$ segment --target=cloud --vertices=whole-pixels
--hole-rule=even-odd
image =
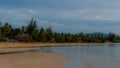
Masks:
[[[34,17],[38,19],[39,20],[41,20],[39,21],[43,23],[54,22],[52,23],[56,22],[67,21],[71,21],[75,23],[77,20],[77,22],[83,20],[87,21],[91,20],[90,21],[92,20],[105,21],[120,21],[120,14],[119,16],[120,9],[104,9],[96,11],[97,10],[93,9],[95,10],[86,8],[85,9],[69,10],[64,10],[48,9],[27,9],[21,8],[23,9],[0,9],[1,18],[4,20],[15,22],[19,22],[23,21],[23,23],[24,23]],[[104,23],[106,22],[102,22],[100,23]],[[105,23],[110,23],[108,22],[107,22]],[[58,24],[60,24],[59,22]]]
[[[6,10],[3,6],[4,9],[1,8],[0,11],[1,15],[3,12],[3,15],[13,16],[13,17],[17,16],[23,18],[36,17],[36,16],[38,17],[45,18],[53,20],[53,19],[58,20],[75,20],[73,21],[78,20],[111,20],[109,21],[114,20],[114,21],[116,20],[120,20],[120,14],[119,16],[120,9],[119,11],[120,5],[119,6],[120,1],[118,0],[113,0],[115,1],[109,0],[48,0],[50,1],[46,0],[23,0],[19,1],[13,0],[13,3],[18,3],[18,2],[23,4],[24,5],[15,4],[14,8],[13,6],[9,6],[9,5],[13,4],[11,3],[12,2],[8,3],[9,10],[7,7]],[[3,2],[4,4],[4,1]]]
[[[12,24],[20,25],[24,25],[28,24],[29,20],[34,17],[36,19],[40,26],[46,27],[51,26],[57,31],[61,31],[76,32],[84,31],[85,32],[93,32],[97,31],[104,32],[115,31],[116,33],[120,33],[119,31],[120,19],[120,14],[119,16],[120,10],[120,1],[118,0],[23,0],[15,1],[17,0],[12,0],[12,2],[8,0],[6,0],[1,2],[0,3],[0,19],[5,22],[9,22]]]
[[[60,27],[64,25],[56,22],[54,22],[53,25],[54,26]]]

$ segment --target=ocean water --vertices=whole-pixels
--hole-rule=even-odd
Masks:
[[[92,44],[94,45],[89,45],[73,46],[57,47],[46,47],[42,49],[45,51],[50,52],[62,55],[63,56],[70,58],[71,60],[68,61],[63,63],[65,66],[65,68],[120,68],[120,44],[113,45],[101,44],[97,44],[99,45]]]

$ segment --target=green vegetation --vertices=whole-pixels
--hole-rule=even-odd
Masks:
[[[59,43],[74,42],[78,43],[81,42],[96,43],[112,42],[120,42],[120,36],[117,35],[113,33],[106,34],[100,33],[82,33],[82,32],[77,34],[65,33],[63,33],[53,32],[51,27],[50,27],[46,29],[42,28],[38,28],[36,21],[37,20],[32,19],[28,25],[27,26],[23,26],[20,28],[14,28],[8,23],[6,23],[3,25],[2,26],[0,21],[0,41],[3,42],[55,42]]]

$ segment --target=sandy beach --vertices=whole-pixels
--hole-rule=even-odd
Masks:
[[[37,50],[41,49],[38,47],[47,46],[54,46],[54,44],[52,43],[0,43],[0,68],[64,68],[64,65],[62,63],[68,60],[68,58],[63,57],[59,55],[53,53],[39,52],[29,52],[32,50]],[[61,45],[60,43],[59,45]]]
[[[62,63],[69,60],[67,59],[69,58],[66,58],[62,56],[52,53],[40,52],[30,52],[28,51],[30,50],[36,50],[40,48],[38,47],[43,47],[58,46],[64,46],[79,45],[84,45],[88,44],[86,45],[97,44],[120,44],[118,43],[0,43],[0,67],[3,68],[64,68],[64,65]],[[21,52],[22,51],[27,51],[29,52]],[[14,52],[19,52],[17,53],[12,53]],[[7,52],[11,52],[10,54]]]
[[[120,44],[120,43],[23,43],[25,42],[19,43],[20,42],[16,43],[14,43],[10,42],[12,43],[8,42],[3,43],[5,42],[1,43],[0,44],[0,48],[23,48],[36,47],[44,47],[57,46],[67,46],[80,45],[89,45],[98,44],[96,45],[101,44],[112,44],[110,45],[116,44]]]
[[[26,53],[22,53],[10,54],[0,55],[0,68],[64,68],[64,65],[61,63],[67,61],[67,58],[65,58],[56,54],[47,53],[39,52],[28,52]]]
[[[64,66],[63,62],[69,61],[69,59],[57,54],[52,53],[40,52],[31,52],[31,50],[37,50],[41,49],[38,47],[44,47],[59,46],[64,46],[79,45],[85,45],[100,44],[120,44],[118,43],[0,43],[0,67],[3,68],[64,68]],[[22,51],[24,52],[21,52]]]
[[[28,47],[26,48],[31,47],[43,47],[56,46],[66,46],[69,45],[67,46],[74,45],[80,45],[80,43],[28,43],[24,42],[26,43],[22,42],[15,43],[9,42],[4,42],[6,43],[2,42],[4,43],[0,43],[0,48],[23,48]]]
[[[0,43],[0,68],[64,68],[64,65],[62,63],[68,60],[68,58],[63,57],[57,54],[52,53],[40,52],[34,52],[34,50],[38,50],[41,49],[37,46],[45,46],[49,44],[42,44],[41,43],[37,44],[39,43]],[[50,46],[53,44],[50,44],[48,45]]]

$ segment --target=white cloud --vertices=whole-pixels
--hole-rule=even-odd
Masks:
[[[0,18],[3,21],[7,22],[7,21],[12,23],[13,25],[15,24],[19,25],[23,25],[28,23],[30,19],[34,17],[36,19],[40,26],[46,27],[51,26],[57,31],[58,30],[66,31],[70,31],[72,32],[77,31],[77,32],[82,30],[83,31],[90,31],[88,32],[94,31],[92,32],[97,31],[104,32],[115,31],[116,33],[120,33],[118,27],[119,29],[120,13],[120,0],[24,0],[16,1],[14,0],[14,2],[10,3],[7,4],[7,6],[6,5],[7,1],[4,3],[1,2],[0,5],[1,6],[0,13]],[[117,23],[114,22],[118,21],[117,22]],[[18,3],[20,4],[15,4]],[[112,25],[115,24],[117,25]],[[6,7],[4,7],[5,5]]]
[[[42,9],[44,10],[40,9],[15,9],[11,10],[7,9],[1,9],[0,12],[1,16],[2,14],[2,18],[12,18],[10,19],[14,18],[18,20],[21,19],[30,19],[32,17],[37,17],[49,19],[55,20],[53,19],[58,20],[64,20],[62,19],[67,20],[106,20],[110,21],[108,20],[112,21],[110,20],[117,21],[115,20],[120,21],[120,17],[119,12],[120,14],[120,9],[98,9],[100,10],[93,9],[89,9],[87,8],[85,9],[69,10],[64,10],[48,9]]]
[[[60,27],[64,25],[56,22],[54,22],[53,25],[54,26]]]

